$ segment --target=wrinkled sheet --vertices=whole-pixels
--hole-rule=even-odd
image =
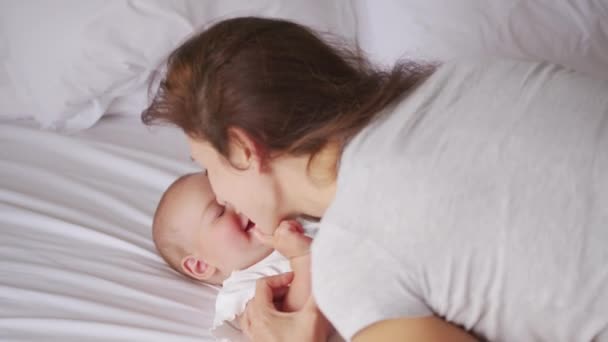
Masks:
[[[484,55],[548,61],[608,80],[608,0],[572,0],[566,1],[544,0],[521,0],[499,1],[473,0],[355,0],[358,29],[358,38],[361,46],[374,61],[389,65],[399,58],[427,59],[443,61],[455,58]]]
[[[189,281],[173,272],[154,251],[150,227],[155,206],[163,190],[180,174],[196,170],[180,132],[167,128],[146,128],[133,117],[105,117],[98,125],[77,135],[65,136],[31,127],[26,123],[0,123],[0,341],[201,341],[212,340],[208,330],[212,323],[216,289]]]

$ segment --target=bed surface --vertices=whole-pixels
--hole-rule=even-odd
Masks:
[[[144,127],[135,117],[106,117],[91,129],[71,136],[40,130],[27,123],[0,123],[0,341],[198,341],[211,339],[206,329],[211,325],[216,290],[208,286],[187,281],[169,269],[156,254],[150,236],[151,219],[156,203],[165,187],[178,175],[195,170],[180,133],[173,129]]]

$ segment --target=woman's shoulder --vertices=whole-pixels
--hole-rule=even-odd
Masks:
[[[567,88],[575,83],[582,88],[598,88],[596,82],[590,81],[589,77],[552,63],[490,57],[476,57],[472,58],[450,60],[438,66],[435,72],[411,92],[403,95],[400,99],[387,108],[349,143],[343,156],[343,161],[357,167],[383,160],[394,158],[401,159],[406,157],[405,153],[409,142],[416,138],[424,140],[424,136],[446,127],[447,123],[494,107],[497,100],[513,104],[533,98],[541,98],[553,96],[552,90],[546,89],[538,85],[549,84],[556,87]],[[494,116],[489,113],[486,118]]]
[[[505,86],[518,87],[522,90],[528,90],[528,86],[535,82],[563,82],[606,83],[606,80],[596,79],[593,75],[585,74],[562,65],[540,60],[521,59],[486,56],[475,56],[477,57],[462,58],[446,61],[439,66],[433,76],[429,78],[429,83],[449,81],[458,86],[462,86],[468,83],[496,91]]]
[[[439,65],[434,74],[426,81],[427,91],[432,88],[436,91],[441,90],[442,95],[461,94],[471,91],[478,92],[498,92],[504,87],[508,87],[514,90],[525,91],[528,86],[537,81],[541,82],[558,79],[567,83],[572,79],[583,79],[589,81],[591,77],[560,65],[545,61],[494,57],[488,56],[478,56],[476,57],[462,58],[449,60]]]
[[[521,84],[520,80],[530,74],[530,70],[541,68],[550,64],[520,60],[485,57],[450,60],[438,65],[436,70],[420,84],[411,91],[404,94],[392,104],[388,106],[365,128],[348,143],[345,160],[354,159],[358,165],[362,158],[369,157],[374,159],[387,157],[380,153],[394,134],[403,137],[416,126],[428,112],[437,111],[442,111],[464,95],[477,95],[481,91],[494,91],[503,83]]]

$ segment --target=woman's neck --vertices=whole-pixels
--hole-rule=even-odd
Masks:
[[[308,163],[310,159],[308,156],[298,157],[286,156],[284,157],[279,157],[274,164],[274,169],[281,185],[284,204],[284,208],[290,215],[297,216],[303,215],[321,218],[322,217],[334,198],[336,189],[335,175],[318,180],[311,176]]]

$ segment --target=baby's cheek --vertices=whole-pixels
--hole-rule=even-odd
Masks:
[[[237,225],[232,224],[226,227],[222,231],[222,235],[220,238],[224,244],[229,246],[236,247],[241,247],[246,240],[243,233]]]

